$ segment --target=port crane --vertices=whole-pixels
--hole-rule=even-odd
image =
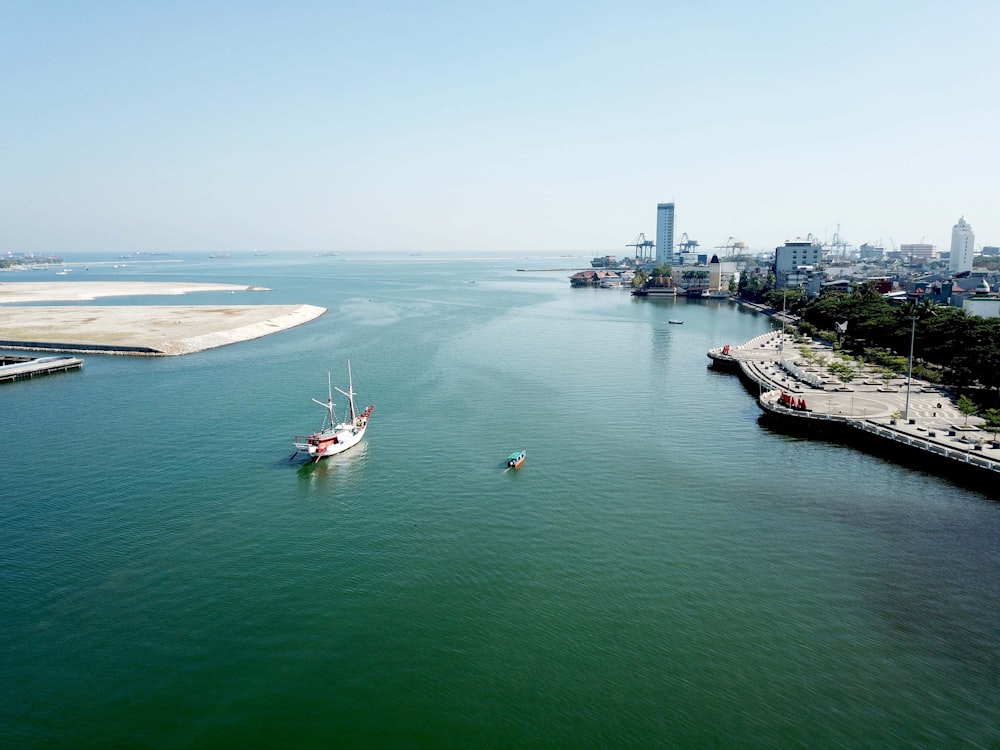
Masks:
[[[696,252],[700,242],[696,240],[690,240],[687,233],[682,233],[681,240],[679,243],[679,252]]]
[[[746,252],[746,244],[742,241],[737,240],[734,236],[730,236],[724,244],[719,246],[715,246],[715,250],[722,250],[726,251],[723,257],[732,257]]]
[[[644,233],[640,232],[632,243],[627,243],[625,247],[632,247],[636,249],[634,255],[637,261],[651,260],[654,256],[655,242],[646,239]]]
[[[830,243],[824,247],[829,248],[831,256],[839,255],[842,257],[847,257],[849,253],[849,250],[853,249],[850,243],[843,239],[840,233],[840,226],[839,223]]]

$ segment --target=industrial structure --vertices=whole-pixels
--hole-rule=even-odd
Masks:
[[[634,248],[634,257],[638,263],[643,263],[652,259],[655,247],[655,243],[653,241],[646,239],[645,234],[640,232],[631,244],[627,242],[626,247],[630,247]]]

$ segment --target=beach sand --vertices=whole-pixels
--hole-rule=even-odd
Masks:
[[[269,291],[264,288],[239,285],[161,282],[68,282],[0,282],[0,348],[157,355],[180,355],[253,339],[292,328],[315,319],[326,312],[326,308],[309,305],[263,305],[77,306],[13,306],[9,303],[89,300],[111,296],[176,295],[200,291]]]

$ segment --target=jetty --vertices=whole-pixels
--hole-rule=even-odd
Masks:
[[[947,388],[921,380],[886,374],[874,367],[862,365],[846,383],[837,376],[829,365],[834,362],[832,348],[816,341],[805,342],[779,330],[759,336],[741,345],[725,345],[708,351],[713,368],[738,374],[753,394],[764,414],[787,427],[811,434],[830,435],[889,457],[915,459],[920,468],[936,467],[959,479],[987,480],[992,488],[1000,478],[1000,443],[992,433],[983,429],[983,419],[962,414]]]
[[[0,356],[0,383],[13,382],[18,380],[29,379],[38,376],[81,369],[83,365],[83,360],[72,356],[57,356],[36,358],[19,356]]]

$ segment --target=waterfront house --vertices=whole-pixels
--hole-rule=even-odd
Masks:
[[[591,270],[584,270],[570,276],[570,282],[572,287],[596,286],[599,282],[598,277],[598,272]]]

